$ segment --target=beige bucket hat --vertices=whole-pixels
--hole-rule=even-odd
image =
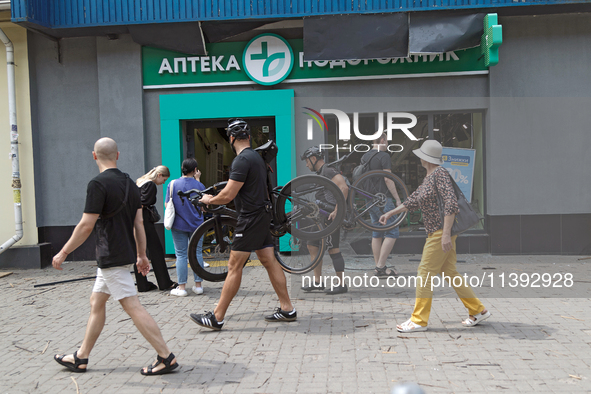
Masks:
[[[428,162],[433,164],[442,165],[443,163],[441,156],[442,156],[442,145],[438,141],[434,140],[426,140],[419,149],[413,150],[413,153],[418,157]]]

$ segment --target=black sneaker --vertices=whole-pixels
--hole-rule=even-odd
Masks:
[[[289,322],[297,320],[297,313],[295,308],[290,312],[285,311],[281,310],[282,309],[278,307],[272,315],[265,316],[265,320],[269,322]]]
[[[314,291],[316,290],[321,291],[325,289],[325,286],[321,283],[323,282],[319,283],[314,282],[313,284],[306,286],[302,286],[301,289],[302,290],[305,292],[309,292]]]
[[[378,277],[379,278],[398,277],[398,273],[395,271],[394,267],[390,268],[389,268],[385,266],[382,268],[375,267],[375,271],[374,276]]]
[[[344,286],[340,286],[334,287],[331,289],[326,289],[324,292],[329,295],[334,295],[346,293],[348,292],[348,288],[345,284]]]
[[[204,314],[198,314],[190,313],[190,317],[194,322],[203,327],[218,331],[221,330],[224,324],[224,321],[218,322],[213,312],[209,311]]]

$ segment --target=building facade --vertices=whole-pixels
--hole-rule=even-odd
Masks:
[[[591,249],[591,202],[588,148],[591,144],[590,115],[591,16],[586,4],[529,4],[488,9],[486,4],[443,11],[403,9],[352,10],[307,8],[305,1],[301,10],[269,6],[263,10],[246,5],[244,9],[220,6],[217,13],[173,6],[166,12],[150,2],[139,12],[124,8],[82,12],[81,2],[55,1],[55,8],[31,10],[13,0],[12,21],[25,27],[30,85],[31,138],[34,167],[34,219],[41,243],[49,243],[56,252],[66,242],[83,209],[87,181],[97,173],[91,154],[93,143],[105,135],[117,140],[121,154],[118,165],[135,179],[160,163],[169,166],[173,178],[179,176],[182,158],[193,155],[201,165],[206,185],[225,179],[232,156],[222,129],[227,118],[244,117],[252,123],[257,145],[271,138],[278,142],[277,181],[280,185],[308,171],[298,157],[308,146],[326,144],[326,160],[333,161],[364,143],[354,132],[356,124],[363,135],[378,131],[381,117],[386,126],[410,113],[417,119],[410,131],[419,141],[414,141],[398,128],[392,135],[392,166],[412,193],[425,173],[411,153],[426,138],[436,138],[454,154],[470,153],[469,183],[471,203],[485,218],[480,227],[458,237],[458,253],[529,254],[588,254]],[[408,20],[412,46],[413,22],[431,14],[434,20],[484,16],[491,11],[497,12],[502,34],[498,65],[486,66],[479,45],[439,52],[406,52],[406,57],[388,55],[367,59],[365,53],[354,52],[347,58],[333,57],[348,50],[346,43],[323,47],[322,34],[342,27],[342,20],[332,21],[333,17],[378,15]],[[420,253],[425,239],[419,211],[406,220],[393,253]],[[264,40],[267,59],[278,45],[285,45],[285,60],[267,64],[266,73],[249,66],[247,54],[262,54]],[[71,255],[72,259],[94,259],[93,239]],[[349,118],[353,137],[341,140],[340,112]],[[327,24],[317,35],[309,19]],[[326,128],[314,120],[311,109],[323,115]],[[168,254],[173,252],[171,241],[165,234]],[[362,22],[359,35],[371,35]]]

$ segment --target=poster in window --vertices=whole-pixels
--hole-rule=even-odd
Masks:
[[[472,199],[472,194],[474,170],[475,149],[467,149],[443,147],[442,154],[443,166],[450,174],[458,185],[460,189],[464,194],[470,203]]]

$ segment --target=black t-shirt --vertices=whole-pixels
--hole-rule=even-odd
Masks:
[[[340,172],[333,167],[330,167],[325,164],[317,171],[317,174],[326,178],[332,181],[332,180],[336,175],[340,175]],[[328,202],[332,204],[336,204],[336,200],[332,193],[325,190],[321,190],[316,194],[315,198],[322,201]]]
[[[157,201],[157,185],[152,181],[148,181],[139,186],[140,192],[140,196],[142,208],[142,212],[145,226],[147,222],[148,223],[152,223],[151,214],[147,208],[151,206],[154,211],[159,212],[155,205]]]
[[[243,216],[259,212],[265,205],[265,201],[268,201],[267,192],[267,171],[265,162],[260,155],[251,148],[247,148],[242,150],[238,156],[233,160],[230,171],[229,179],[244,183],[234,200],[237,211],[239,215]]]
[[[383,151],[376,153],[375,149],[363,154],[362,161],[365,162],[369,160],[369,171],[380,170],[391,170],[391,160],[390,156],[387,152]],[[372,193],[387,193],[388,190],[384,180],[382,178],[378,184],[371,185],[367,184],[362,186],[367,190]],[[391,193],[388,193],[389,198]]]
[[[383,151],[376,153],[375,149],[363,154],[362,161],[365,162],[371,158],[369,167],[369,171],[378,170],[391,170],[391,160],[390,156],[387,152]]]
[[[101,215],[95,226],[95,230],[97,238],[96,247],[96,256],[99,268],[107,268],[131,264],[136,261],[136,246],[134,236],[134,222],[137,211],[141,206],[139,189],[129,177],[118,169],[114,168],[105,170],[90,181],[87,188],[87,195],[84,213]],[[124,208],[113,216],[109,217],[121,207],[124,200],[127,185],[129,187],[127,201]]]
[[[148,181],[140,186],[141,202],[142,206],[150,206],[156,204],[157,200],[157,188],[156,184],[152,181]]]

